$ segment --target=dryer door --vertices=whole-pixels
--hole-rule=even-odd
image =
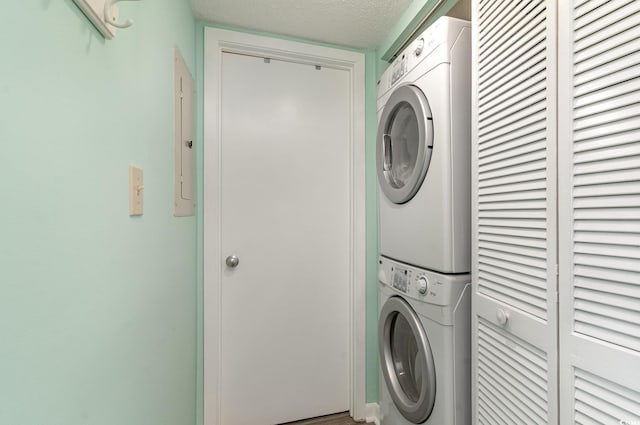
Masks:
[[[379,122],[377,138],[377,163],[378,179],[381,190],[390,201],[397,204],[401,204],[408,201],[416,194],[424,179],[429,166],[433,145],[433,131],[432,114],[427,99],[418,87],[411,85],[404,85],[398,87],[391,95],[384,108]]]
[[[382,308],[379,320],[379,351],[382,373],[389,392],[397,408],[405,418],[413,423],[418,424],[427,420],[431,413],[435,402],[436,386],[435,366],[431,349],[428,339],[418,316],[408,303],[400,297],[390,297]]]

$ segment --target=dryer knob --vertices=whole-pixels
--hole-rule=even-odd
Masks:
[[[428,279],[424,276],[422,275],[417,278],[417,288],[419,293],[422,294],[426,294],[428,289],[429,284]]]

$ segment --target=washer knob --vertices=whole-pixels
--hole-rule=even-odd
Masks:
[[[427,278],[423,275],[422,275],[417,278],[417,288],[419,293],[422,294],[426,294],[427,292],[429,283]]]

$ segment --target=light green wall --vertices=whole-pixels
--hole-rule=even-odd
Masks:
[[[120,4],[121,14],[135,19],[136,25],[105,42],[71,0],[4,1],[0,31],[0,141],[2,145],[0,236],[0,425],[188,425],[196,422],[196,218],[173,218],[173,47],[178,44],[189,67],[195,72],[194,20],[186,0],[156,0]],[[145,215],[140,218],[128,217],[128,166],[131,162],[144,168]]]
[[[4,4],[0,43],[4,57],[0,62],[0,139],[4,148],[0,187],[4,207],[0,212],[2,238],[0,256],[0,337],[3,347],[0,362],[0,423],[61,425],[124,424],[202,424],[202,238],[196,238],[196,219],[172,217],[173,164],[172,47],[177,44],[198,81],[198,234],[202,232],[202,115],[203,23],[198,23],[194,36],[194,20],[185,0],[162,0],[121,4],[122,15],[136,19],[135,27],[120,31],[115,40],[105,42],[71,0],[38,0]],[[432,5],[434,0],[415,0],[376,51],[366,51],[367,313],[367,402],[378,400],[377,331],[377,238],[375,148],[375,82],[387,65],[381,58]],[[145,216],[137,218],[128,217],[127,166],[133,162],[145,170]]]

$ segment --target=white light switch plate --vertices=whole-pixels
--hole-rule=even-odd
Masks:
[[[140,168],[133,165],[129,165],[129,180],[130,202],[129,215],[134,216],[139,215],[143,215],[143,193],[144,189],[143,182],[143,170]]]

